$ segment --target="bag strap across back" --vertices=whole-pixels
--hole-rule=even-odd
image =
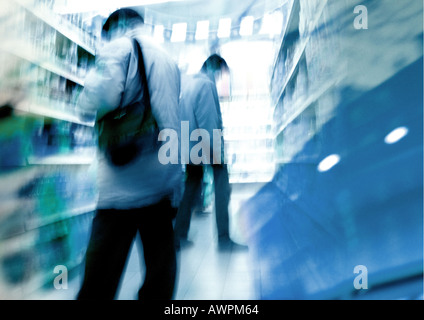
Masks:
[[[143,118],[140,124],[140,127],[143,132],[147,130],[146,125],[147,123],[147,127],[153,126],[157,127],[157,124],[153,116],[151,108],[150,97],[146,72],[142,50],[140,45],[138,41],[133,38],[132,41],[138,56],[138,72],[143,90],[142,100],[141,103],[137,103],[131,104],[127,106],[122,106],[123,96],[122,96],[120,104],[118,108],[110,112],[97,121],[101,122],[108,119],[113,119],[118,120],[124,116],[128,113],[133,113],[135,108],[139,108],[142,106],[144,106]]]
[[[138,56],[138,72],[140,76],[141,80],[141,83],[143,87],[143,96],[142,100],[143,104],[146,107],[145,111],[150,110],[149,112],[151,112],[150,98],[149,88],[148,90],[148,84],[145,67],[143,54],[139,43],[136,39],[132,39],[134,44],[135,45]]]
[[[150,96],[144,61],[144,59],[141,47],[139,43],[136,39],[132,39],[134,44],[138,55],[138,71],[143,89],[142,103],[145,107],[143,119],[141,125],[140,132],[138,133],[142,134],[148,131],[152,131],[151,130],[153,126],[156,130],[158,127],[157,123],[153,116],[150,100]]]

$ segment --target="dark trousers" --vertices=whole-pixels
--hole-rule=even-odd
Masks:
[[[91,236],[86,255],[86,262],[83,283],[77,298],[78,300],[97,299],[113,300],[115,297],[126,262],[129,251],[138,231],[143,247],[145,267],[145,279],[137,297],[141,300],[169,300],[173,298],[174,289],[176,278],[176,257],[172,222],[175,215],[175,210],[167,200],[154,205],[137,209],[125,210],[98,210],[93,221]]]
[[[196,195],[198,194],[203,182],[203,166],[193,165],[186,165],[186,179],[184,192],[177,215],[175,225],[175,233],[178,238],[187,238],[190,225],[192,210],[196,203]],[[228,207],[231,193],[230,189],[228,173],[226,165],[212,165],[214,180],[215,201],[216,221],[218,236],[220,238],[229,238],[229,214]]]

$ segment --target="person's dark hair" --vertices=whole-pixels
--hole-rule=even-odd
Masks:
[[[106,39],[106,40],[110,39],[111,32],[119,26],[122,25],[130,27],[133,27],[139,24],[144,24],[144,20],[142,16],[136,11],[128,8],[122,8],[124,9],[119,9],[112,13],[105,22],[102,29],[102,38]]]
[[[226,62],[223,58],[216,54],[213,54],[205,61],[201,69],[202,72],[206,72],[225,71],[229,71],[229,68]]]
[[[12,116],[13,114],[14,109],[13,108],[10,104],[0,105],[0,120],[8,118]]]

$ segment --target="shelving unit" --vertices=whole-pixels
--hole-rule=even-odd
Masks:
[[[0,206],[0,297],[21,299],[44,286],[53,288],[54,266],[65,265],[70,270],[79,266],[84,255],[92,214],[95,209],[95,149],[94,115],[82,115],[75,105],[76,98],[84,85],[84,77],[95,57],[96,37],[61,16],[54,14],[48,5],[49,1],[12,0],[0,8],[1,17],[0,76],[6,80],[0,83],[1,100],[12,105],[0,107],[0,142],[2,146],[0,153],[0,199],[7,199],[7,204]],[[14,181],[14,188],[7,188],[8,181]]]
[[[306,112],[308,108],[314,106],[314,103],[333,87],[335,85],[339,82],[336,78],[326,83],[322,84],[322,86],[317,91],[312,93],[303,99],[300,99],[294,103],[293,111],[281,125],[276,127],[275,138],[276,138],[294,121],[305,112]]]
[[[423,251],[422,240],[422,111],[422,67],[423,63],[422,36],[422,3],[411,0],[404,4],[391,0],[386,3],[328,0],[293,0],[288,13],[289,19],[271,73],[271,89],[275,146],[276,175],[241,209],[246,213],[247,229],[251,230],[249,249],[258,263],[255,278],[261,299],[422,299]],[[369,10],[370,29],[359,30],[353,26],[355,5],[365,5]],[[369,290],[359,290],[352,285],[354,267],[360,265],[368,268]],[[388,143],[385,137],[407,127],[409,133],[394,143]],[[398,47],[411,49],[396,51]]]
[[[337,75],[329,62],[338,55],[335,35],[331,34],[327,26],[327,21],[324,17],[328,9],[328,1],[304,0],[294,0],[289,7],[289,17],[272,71],[271,78],[271,95],[274,106],[274,136],[276,140],[276,158],[277,166],[290,162],[297,153],[323,123],[323,119],[317,119],[319,111],[320,99],[326,98],[326,94],[341,81],[341,77]],[[302,161],[314,161],[314,153]],[[330,111],[335,105],[328,105],[324,106]],[[290,131],[290,139],[285,138],[287,131]]]
[[[320,3],[314,18],[309,24],[303,26],[302,33],[303,37],[298,39],[299,43],[298,44],[286,43],[290,41],[290,33],[300,33],[299,19],[300,9],[300,1],[293,1],[289,9],[289,17],[278,53],[276,60],[273,64],[271,80],[272,86],[276,81],[276,87],[278,88],[271,87],[272,92],[277,94],[275,102],[282,96],[288,84],[293,78],[299,66],[300,60],[304,58],[306,47],[310,40],[313,32],[318,26],[318,22],[327,4],[327,0],[323,0],[319,2]],[[295,46],[293,57],[289,62],[287,58],[283,63],[284,57],[284,51],[287,44],[287,47]],[[283,79],[278,79],[282,75],[276,75],[277,71],[280,67],[279,65],[285,63],[286,61],[289,66],[287,69]]]
[[[274,173],[273,152],[272,118],[271,119],[269,104],[269,97],[262,96],[251,100],[241,98],[231,102],[221,102],[221,106],[224,125],[224,137],[225,149],[231,183],[235,184],[240,183],[244,184],[249,183],[262,183],[270,181]]]
[[[48,98],[48,100],[58,100],[54,95],[61,94],[66,96],[59,97],[60,102],[66,103],[69,108],[60,108],[56,107],[50,108],[55,112],[59,109],[63,115],[59,117],[66,121],[76,121],[74,106],[75,98],[84,85],[84,77],[90,65],[94,61],[96,40],[94,36],[82,31],[64,18],[56,15],[47,7],[37,7],[33,1],[13,0],[6,7],[2,9],[7,17],[2,24],[2,43],[0,47],[1,59],[5,63],[0,70],[9,81],[27,91],[31,90],[31,98],[24,104],[28,105],[22,109],[30,112],[40,110],[39,106],[28,106],[29,102],[33,103],[40,98]],[[57,114],[53,114],[52,118],[58,118]],[[50,92],[45,93],[46,87]],[[86,124],[93,125],[94,121]],[[6,33],[6,29],[12,31]],[[6,85],[2,82],[2,87]]]
[[[235,184],[246,184],[239,187],[248,188],[248,184],[262,184],[270,181],[273,177],[275,168],[274,159],[274,144],[272,108],[272,102],[270,98],[268,85],[270,77],[269,72],[273,56],[274,40],[262,40],[247,42],[243,40],[237,40],[222,49],[222,55],[230,66],[230,70],[235,69],[231,81],[231,99],[227,101],[221,101],[221,107],[223,123],[226,160],[228,164],[230,183]],[[255,60],[255,65],[249,68],[245,66]],[[275,34],[280,34],[279,30],[275,30]],[[263,57],[259,62],[258,56]],[[278,12],[281,12],[281,8],[277,8]],[[239,55],[244,55],[242,59]]]
[[[94,56],[96,51],[96,40],[94,36],[83,32],[82,30],[77,28],[71,23],[58,15],[56,15],[50,10],[48,6],[38,6],[33,4],[38,2],[37,1],[27,0],[12,0],[33,14],[41,21],[42,21],[71,41],[79,46],[85,50],[89,53]],[[38,1],[41,3],[43,1]]]
[[[61,65],[58,63],[52,63],[49,58],[32,50],[32,46],[25,42],[21,41],[11,40],[13,41],[3,42],[0,45],[0,50],[4,52],[8,52],[13,55],[22,59],[26,60],[34,65],[38,66],[50,72],[67,79],[81,86],[84,86],[84,78],[74,74],[63,65]]]

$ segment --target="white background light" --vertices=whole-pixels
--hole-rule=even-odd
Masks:
[[[209,21],[205,20],[207,21],[198,21],[197,24],[196,32],[195,37],[196,40],[203,40],[208,39],[209,27]]]
[[[394,130],[385,137],[385,143],[388,144],[393,144],[397,142],[403,138],[408,134],[408,128],[404,127],[400,127]]]
[[[218,38],[226,38],[230,36],[231,30],[231,19],[229,18],[222,18],[224,19],[220,19],[219,22],[218,32],[217,34]]]
[[[243,18],[240,25],[240,35],[243,36],[247,36],[252,35],[253,31],[254,18],[252,16],[248,16],[244,18]]]
[[[154,33],[153,38],[160,43],[163,43],[164,41],[164,26],[162,25],[156,25],[154,28]]]
[[[330,155],[321,161],[318,166],[318,171],[320,172],[324,172],[328,171],[340,162],[340,156],[336,154],[332,154],[334,155]]]
[[[281,33],[283,25],[283,16],[281,12],[273,12],[275,13],[265,15],[262,21],[262,26],[260,31],[259,34],[269,34],[270,36],[274,36]]]
[[[172,30],[171,42],[183,42],[186,40],[187,24],[188,23],[177,23],[173,25]]]

